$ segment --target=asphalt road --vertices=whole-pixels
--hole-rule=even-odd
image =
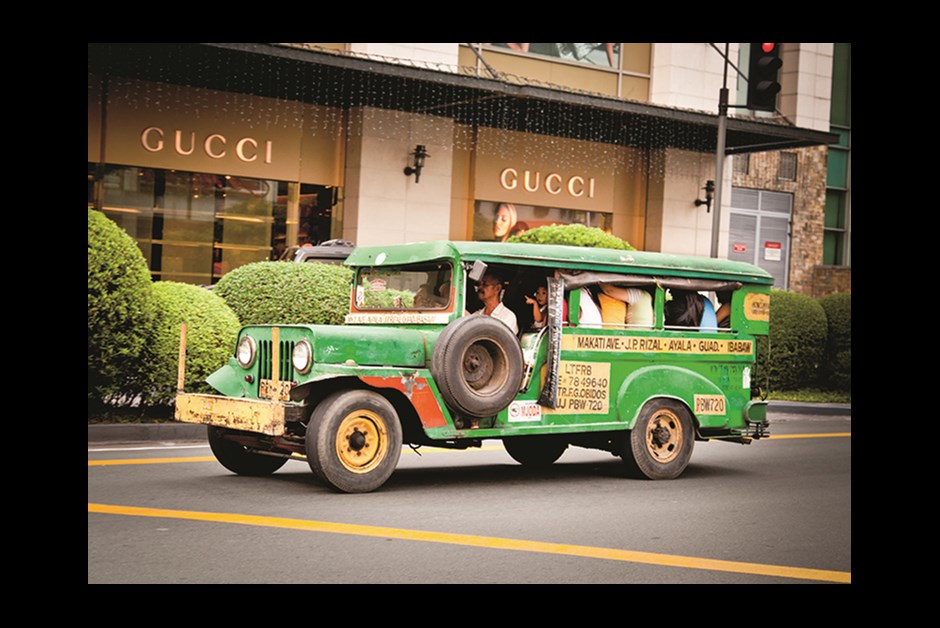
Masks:
[[[747,446],[717,442],[697,443],[690,466],[681,478],[663,483],[628,478],[619,460],[603,452],[570,448],[550,470],[538,473],[523,469],[507,455],[498,441],[486,441],[482,449],[459,452],[422,448],[418,454],[405,447],[397,472],[380,491],[359,495],[336,494],[316,483],[305,462],[292,461],[268,479],[233,476],[214,460],[204,442],[90,443],[88,455],[88,583],[97,583],[739,583],[845,583],[851,581],[851,418],[847,415],[771,415],[773,437]]]

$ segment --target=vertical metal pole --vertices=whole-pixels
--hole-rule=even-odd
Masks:
[[[729,43],[725,44],[723,87],[720,89],[719,100],[718,134],[716,152],[716,183],[714,197],[714,209],[712,229],[711,258],[718,258],[719,236],[721,207],[721,193],[723,186],[723,167],[725,155],[726,130],[728,103],[727,73],[728,69],[728,53]]]
[[[182,322],[180,328],[180,339],[178,355],[178,366],[177,389],[178,392],[183,392],[184,390],[186,353],[187,337],[187,326],[185,322]]]

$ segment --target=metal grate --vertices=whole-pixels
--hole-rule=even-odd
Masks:
[[[281,381],[293,381],[295,377],[291,359],[295,343],[292,341],[279,341],[279,358],[278,379]],[[268,340],[263,340],[259,342],[259,381],[262,379],[271,379],[273,375],[272,357],[273,353],[272,345],[272,341]]]

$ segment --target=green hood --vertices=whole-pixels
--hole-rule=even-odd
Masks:
[[[341,364],[350,360],[359,365],[383,365],[422,368],[429,362],[431,349],[440,330],[422,331],[398,328],[370,326],[317,326],[311,326],[314,357],[314,364]]]

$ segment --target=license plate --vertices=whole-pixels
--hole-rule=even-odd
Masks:
[[[279,381],[276,389],[273,380],[267,379],[260,380],[259,393],[260,398],[283,401],[289,401],[289,394],[292,387],[292,382],[288,381]]]

